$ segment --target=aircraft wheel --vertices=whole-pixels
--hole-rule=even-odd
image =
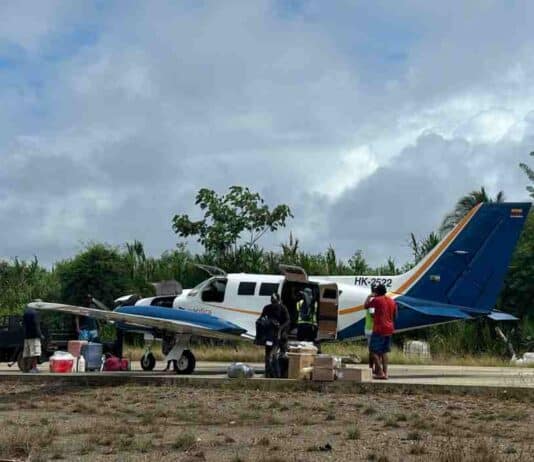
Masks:
[[[156,360],[153,354],[154,353],[148,352],[143,355],[140,361],[141,366],[144,371],[152,371],[154,368],[156,364]]]
[[[185,350],[180,358],[177,362],[176,374],[185,375],[190,374],[194,371],[196,364],[196,360],[194,354],[189,350]]]
[[[28,358],[24,358],[22,351],[18,356],[17,360],[17,364],[19,368],[19,370],[26,373],[30,371],[31,369],[31,362]]]

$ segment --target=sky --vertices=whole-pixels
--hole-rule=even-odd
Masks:
[[[293,233],[304,251],[321,252],[331,245],[343,259],[360,249],[371,264],[378,265],[391,256],[400,265],[410,259],[409,233],[421,237],[434,230],[459,197],[484,185],[492,196],[502,190],[509,201],[528,200],[526,177],[517,164],[530,161],[529,153],[534,150],[534,2],[524,1],[450,1],[445,4],[425,1],[276,0],[92,1],[1,1],[0,8],[0,258],[37,258],[45,265],[73,256],[91,241],[120,245],[138,238],[149,254],[157,256],[180,241],[170,228],[173,215],[184,213],[201,218],[193,199],[203,186],[223,194],[230,185],[244,185],[261,194],[270,206],[287,203],[295,214],[285,229],[259,242],[273,251]]]

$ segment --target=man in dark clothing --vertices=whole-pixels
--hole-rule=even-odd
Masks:
[[[37,368],[38,360],[41,355],[41,345],[42,333],[40,327],[40,320],[38,312],[26,306],[23,316],[24,338],[23,359],[30,362],[30,372],[40,372]]]
[[[271,340],[267,340],[265,344],[265,373],[266,377],[280,378],[281,374],[279,360],[280,354],[285,352],[287,348],[287,332],[290,322],[290,317],[287,308],[281,302],[278,293],[271,294],[271,303],[263,308],[261,316],[269,319],[274,327],[274,331]]]

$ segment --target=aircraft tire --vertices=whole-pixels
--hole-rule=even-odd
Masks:
[[[190,374],[194,371],[196,364],[196,359],[193,353],[189,350],[184,350],[182,356],[178,362],[177,361],[177,366],[176,373],[180,375],[186,375]]]
[[[156,364],[156,360],[153,354],[154,353],[148,352],[143,355],[140,361],[141,368],[145,371],[152,371],[154,368]]]

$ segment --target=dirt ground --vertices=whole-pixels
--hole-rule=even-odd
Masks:
[[[236,388],[223,390],[165,386],[159,387],[125,385],[118,387],[83,388],[45,385],[3,384],[0,396],[0,460],[137,461],[322,461],[326,460],[411,461],[435,460],[443,462],[512,460],[517,461],[534,461],[534,408],[532,403],[484,397],[417,394],[372,393],[356,395],[309,392],[276,393]]]

